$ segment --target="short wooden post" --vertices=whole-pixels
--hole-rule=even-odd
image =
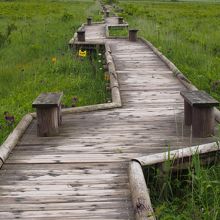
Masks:
[[[192,107],[185,99],[184,102],[184,119],[185,125],[191,125],[192,123]]]
[[[86,42],[85,41],[85,31],[83,30],[79,30],[81,31],[77,31],[77,35],[78,41]]]
[[[215,124],[214,115],[214,108],[212,107],[207,107],[203,108],[197,107],[193,107],[192,116],[192,133],[193,137],[208,137],[213,135],[214,133],[214,122]]]
[[[58,120],[57,120],[59,116],[58,109],[57,107],[52,107],[54,108],[37,108],[37,135],[41,137],[45,137],[57,135],[59,132],[59,125]]]
[[[137,34],[138,30],[136,29],[130,29],[129,32],[129,41],[135,42],[136,40],[137,42]]]
[[[41,93],[37,98],[34,102],[33,101],[32,107],[36,108],[37,116],[37,135],[41,137],[45,137],[57,135],[59,132],[59,126],[60,126],[62,122],[61,105],[61,99],[63,95],[63,93]]]
[[[106,11],[106,17],[109,17],[110,13],[109,11]]]
[[[58,109],[58,126],[61,126],[62,122],[62,109],[61,104],[57,107]]]
[[[118,22],[119,24],[123,24],[124,22],[123,17],[118,17]]]
[[[90,25],[88,26],[92,25],[92,19],[93,18],[89,17],[87,19],[87,25]]]

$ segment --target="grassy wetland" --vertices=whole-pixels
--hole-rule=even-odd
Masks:
[[[150,189],[151,199],[153,204],[155,215],[159,220],[218,220],[220,217],[220,190],[219,186],[220,182],[220,173],[219,154],[216,154],[215,162],[212,165],[208,166],[201,165],[199,155],[194,155],[191,164],[189,164],[188,169],[172,171],[173,164],[173,160],[167,160],[164,164],[163,174],[160,169],[153,167],[146,168],[145,173],[147,184]]]
[[[5,1],[1,0],[0,3],[0,100],[0,144],[4,140],[23,115],[34,110],[30,107],[34,99],[42,92],[49,92],[64,91],[64,105],[67,107],[74,105],[78,106],[102,103],[106,101],[105,83],[102,65],[98,60],[103,60],[99,54],[89,57],[80,58],[72,53],[68,48],[68,42],[81,23],[85,22],[87,16],[93,16],[94,21],[100,19],[98,3],[92,0],[86,1],[63,1],[37,0],[27,1],[23,0],[11,1]],[[4,112],[8,112],[9,118],[15,118],[15,123],[7,122]],[[92,66],[91,61],[94,63]]]

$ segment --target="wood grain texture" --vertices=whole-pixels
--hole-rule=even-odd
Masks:
[[[32,105],[32,107],[37,108],[44,108],[57,107],[61,104],[61,100],[63,95],[63,93],[41,93],[35,100]]]
[[[58,107],[52,107],[50,108],[37,108],[37,135],[41,137],[45,137],[57,135],[59,132],[59,127],[60,121],[59,123],[60,113],[60,108]]]

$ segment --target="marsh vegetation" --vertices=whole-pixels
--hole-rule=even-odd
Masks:
[[[34,99],[42,92],[51,92],[64,91],[64,103],[65,107],[88,105],[106,102],[106,96],[105,83],[102,65],[102,56],[99,56],[98,52],[92,56],[79,57],[77,51],[74,55],[68,47],[68,42],[81,23],[85,22],[88,16],[93,16],[93,20],[97,21],[101,19],[101,15],[99,15],[99,6],[97,2],[91,1],[58,1],[42,0],[22,1],[0,1],[0,102],[0,144],[4,140],[23,115],[34,110],[30,107]],[[15,122],[11,123],[7,118],[14,118]],[[72,103],[75,98],[77,96],[77,103]]]

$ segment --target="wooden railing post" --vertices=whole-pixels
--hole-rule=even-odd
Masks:
[[[77,31],[77,35],[78,41],[86,42],[85,41],[85,31],[83,30],[79,30],[81,31]]]
[[[93,18],[89,17],[87,19],[87,25],[92,25],[92,19]]]
[[[109,11],[106,11],[106,17],[109,17],[110,13]]]
[[[136,29],[130,29],[129,32],[129,40],[134,42],[137,41],[137,34],[138,30]]]

